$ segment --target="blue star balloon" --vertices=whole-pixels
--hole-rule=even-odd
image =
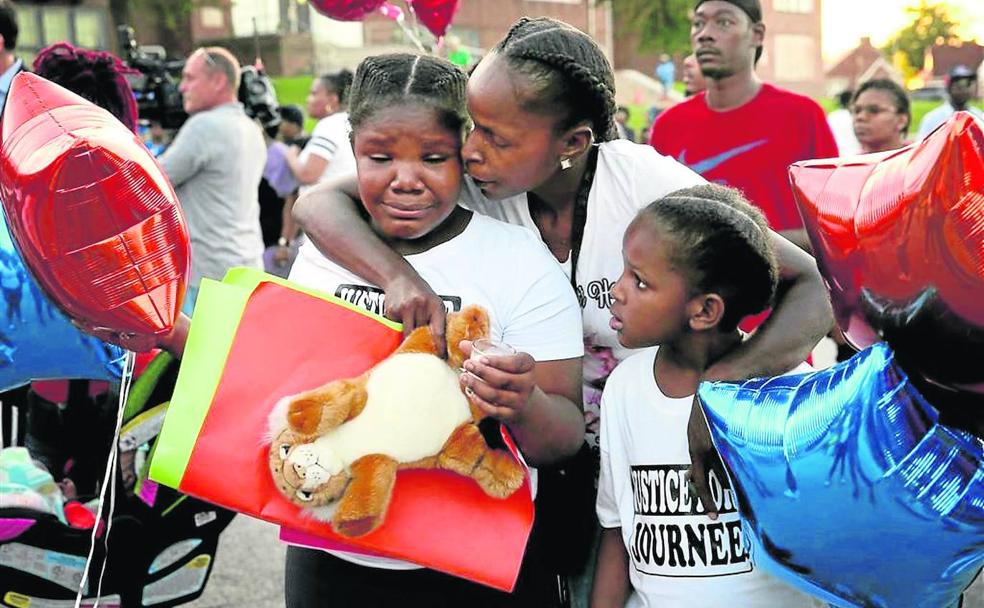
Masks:
[[[9,233],[5,216],[0,205],[0,305],[0,391],[16,387],[37,379],[79,379],[117,380],[121,377],[125,351],[81,332],[68,319],[44,294],[26,266]]]
[[[732,478],[752,556],[757,566],[834,605],[896,608],[953,606],[984,564],[984,469],[981,439],[938,423],[938,411],[919,394],[886,345],[880,342],[837,366],[814,373],[732,383],[702,384],[699,394],[714,442]]]

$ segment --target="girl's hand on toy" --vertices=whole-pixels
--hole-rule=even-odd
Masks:
[[[425,282],[414,275],[414,277],[400,276],[385,286],[384,316],[392,320],[403,323],[404,338],[418,327],[429,326],[439,356],[443,359],[447,357],[445,336],[446,318],[446,310],[442,301]]]
[[[534,372],[535,360],[527,353],[520,352],[512,355],[484,355],[476,359],[466,359],[463,365],[466,372],[461,375],[460,381],[466,395],[475,405],[490,416],[507,423],[516,421],[521,418],[529,403],[530,396],[536,385]],[[472,351],[472,341],[461,341],[460,347],[465,356],[470,356]]]

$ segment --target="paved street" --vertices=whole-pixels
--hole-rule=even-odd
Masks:
[[[185,605],[194,608],[275,608],[284,606],[283,577],[285,546],[278,539],[278,527],[254,518],[238,515],[221,535],[214,568],[202,598]]]

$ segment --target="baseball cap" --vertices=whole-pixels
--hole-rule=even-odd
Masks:
[[[737,7],[747,14],[750,20],[753,24],[762,22],[762,10],[759,0],[721,0]],[[760,46],[756,48],[754,61],[756,65],[763,53],[763,48]],[[697,0],[693,10],[696,11],[702,4],[709,0]]]
[[[757,23],[762,21],[762,10],[759,0],[721,0],[731,4],[741,9],[750,19],[752,23]],[[702,4],[709,0],[697,0],[694,6],[694,11]]]
[[[976,73],[969,67],[965,65],[959,64],[951,68],[948,75],[949,81],[952,81],[956,79],[961,79],[965,78],[976,79]]]

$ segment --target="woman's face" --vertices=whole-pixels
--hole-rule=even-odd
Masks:
[[[383,107],[365,120],[354,134],[354,152],[357,163],[359,193],[376,231],[392,239],[411,240],[425,236],[441,224],[452,212],[458,200],[462,177],[460,133],[452,133],[439,121],[434,109],[421,105]]]
[[[467,88],[468,106],[474,126],[462,150],[466,170],[489,199],[500,199],[536,189],[558,173],[563,141],[555,131],[556,117],[528,111],[522,107],[533,91],[526,77],[513,71],[505,60],[492,53],[481,62],[470,77]]]
[[[902,130],[906,125],[908,119],[906,115],[897,111],[894,98],[890,93],[880,89],[866,89],[853,102],[851,109],[855,134],[865,153],[896,149],[903,146]]]
[[[313,118],[318,119],[323,118],[333,113],[338,105],[338,96],[334,93],[329,93],[320,78],[314,78],[306,100],[307,110],[308,114]]]

